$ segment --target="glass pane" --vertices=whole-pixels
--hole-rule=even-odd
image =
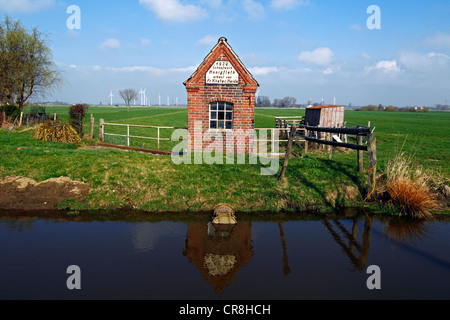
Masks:
[[[224,120],[225,118],[225,113],[223,112],[218,112],[218,119],[220,120]]]
[[[211,111],[213,111],[217,110],[217,103],[211,103],[210,106]]]
[[[232,121],[226,121],[226,129],[232,129]]]
[[[231,112],[227,112],[229,113],[226,113],[226,120],[232,120],[233,118],[233,114]]]
[[[218,106],[219,111],[223,111],[225,108],[225,103],[221,102],[220,103],[219,101]]]
[[[232,111],[233,109],[233,105],[228,103],[226,105],[226,110],[228,111]]]
[[[224,129],[224,121],[219,121],[218,124],[218,129]]]
[[[217,120],[217,112],[211,112],[211,120]]]
[[[210,129],[217,129],[217,121],[211,121],[210,124]]]

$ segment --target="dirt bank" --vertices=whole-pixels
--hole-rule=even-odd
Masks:
[[[15,176],[10,176],[0,179],[0,209],[31,210],[44,210],[57,209],[59,203],[63,202],[64,200],[71,199],[82,202],[85,198],[89,191],[89,185],[78,181],[74,181],[66,177],[54,178],[39,183],[32,179]]]

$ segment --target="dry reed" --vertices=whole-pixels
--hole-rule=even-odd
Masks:
[[[422,167],[414,165],[410,159],[406,157],[403,153],[399,153],[392,161],[388,163],[386,174],[387,178],[386,185],[387,192],[392,203],[400,210],[400,214],[415,218],[426,219],[431,218],[431,211],[439,208],[439,204],[434,195],[431,187],[432,181],[432,175],[424,171]]]

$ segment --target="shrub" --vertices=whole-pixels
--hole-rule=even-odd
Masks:
[[[36,116],[46,115],[46,111],[45,107],[40,106],[36,106],[31,108],[30,113],[31,115]]]
[[[388,164],[386,172],[387,178],[386,187],[390,202],[400,210],[400,214],[416,218],[426,219],[431,217],[430,210],[438,209],[439,206],[429,185],[432,177],[423,171],[421,167],[414,166],[409,159],[406,159],[403,154],[400,154]]]
[[[74,128],[80,137],[84,136],[83,135],[83,120],[85,116],[88,106],[84,104],[78,104],[70,107],[69,112],[70,121],[70,125]]]
[[[81,143],[81,139],[78,134],[73,127],[68,124],[63,122],[46,121],[37,127],[35,131],[34,138],[42,141],[53,142],[58,142],[78,144]]]
[[[14,120],[15,118],[19,117],[21,112],[19,107],[14,105],[6,105],[8,106],[3,106],[0,108],[0,112],[4,111],[6,116],[6,117],[10,118]]]

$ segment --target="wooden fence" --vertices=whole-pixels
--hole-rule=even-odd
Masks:
[[[305,131],[305,150],[307,150],[308,143],[316,143],[333,147],[339,147],[357,150],[358,167],[358,171],[363,172],[364,168],[363,161],[364,151],[368,153],[368,194],[365,200],[369,199],[372,195],[375,189],[376,179],[375,180],[377,161],[375,128],[371,127],[369,122],[369,126],[357,125],[353,128],[327,128],[307,126],[302,126],[301,129]],[[294,124],[290,130],[290,135],[284,164],[279,179],[283,178],[285,171],[287,167],[290,155],[290,150],[298,130]],[[351,135],[356,136],[356,144],[348,143],[347,135]],[[319,139],[320,135],[313,133],[326,133],[329,140]],[[333,134],[338,135],[345,136],[346,143]],[[367,143],[363,143],[363,137],[366,137]],[[331,148],[330,150],[330,158],[331,156]]]
[[[157,141],[157,150],[160,151],[160,141],[171,141],[171,138],[165,138],[161,136],[161,130],[168,129],[172,130],[179,129],[187,129],[180,127],[156,126],[140,125],[120,124],[114,123],[105,123],[104,119],[100,119],[99,134],[99,139],[101,142],[105,142],[105,136],[109,136],[122,137],[126,138],[126,146],[131,148],[130,140],[131,138],[136,139],[141,139]],[[130,128],[141,128],[156,129],[157,131],[156,137],[146,136],[138,136],[130,134]],[[111,126],[126,127],[127,132],[126,134],[108,133],[105,132],[105,126]],[[91,131],[92,134],[92,128]]]
[[[289,131],[292,129],[288,128],[254,128],[255,136],[253,148],[253,154],[256,155],[285,156],[285,153],[281,153],[275,152],[267,152],[264,150],[259,150],[258,146],[265,146],[261,142],[265,143],[266,146],[270,144],[272,147],[275,143],[284,142],[289,142],[291,132]],[[261,136],[261,131],[270,132],[270,138],[268,137],[264,139]],[[297,135],[293,137],[296,142],[304,142],[305,140]],[[306,129],[297,129],[299,131]]]

